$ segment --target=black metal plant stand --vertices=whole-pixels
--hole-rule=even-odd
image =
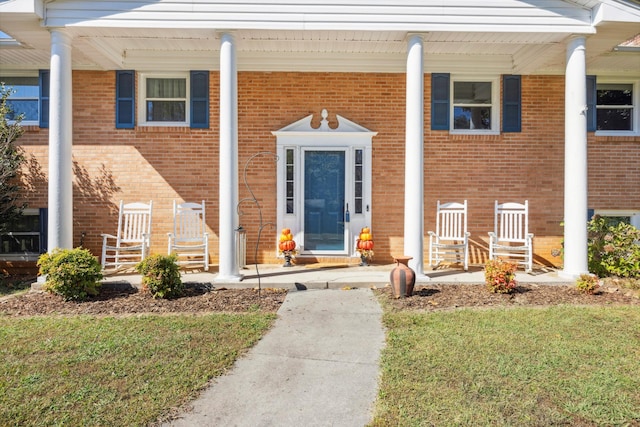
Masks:
[[[258,211],[259,221],[258,234],[255,247],[254,256],[256,273],[258,280],[258,290],[259,298],[261,295],[261,280],[257,261],[257,257],[262,231],[267,226],[275,227],[274,222],[263,223],[262,210],[261,206],[250,187],[247,178],[247,172],[251,163],[256,157],[263,156],[272,157],[275,162],[278,162],[278,157],[275,153],[264,151],[255,154],[248,159],[245,164],[243,174],[243,181],[251,197],[245,198],[240,200],[237,205],[237,211],[239,216],[244,215],[240,208],[241,204],[248,202],[254,204]]]

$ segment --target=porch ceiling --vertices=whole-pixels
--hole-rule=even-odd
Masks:
[[[234,30],[237,46],[238,69],[266,71],[324,71],[405,72],[406,31]],[[71,27],[67,29],[73,36],[73,69],[128,69],[151,70],[218,69],[219,33],[211,29]],[[566,33],[543,32],[527,33],[499,32],[424,32],[425,68],[426,72],[443,71],[460,73],[564,74]],[[29,72],[50,66],[50,33],[32,16],[20,16],[10,21],[2,18],[0,29],[15,38],[22,46],[4,45],[0,43],[0,72]],[[587,37],[587,66],[590,73],[602,72],[621,75],[637,75],[640,68],[640,54],[636,52],[615,52],[614,48],[639,32],[638,23],[617,23],[599,25],[596,34]]]

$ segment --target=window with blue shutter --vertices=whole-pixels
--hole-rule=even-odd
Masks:
[[[190,99],[191,105],[191,113],[190,128],[209,128],[209,71],[190,71],[190,81],[191,95]]]
[[[131,70],[116,70],[116,128],[125,129],[129,129],[134,128],[135,124],[135,73]]]
[[[39,126],[42,128],[49,128],[49,102],[50,70],[39,70],[39,101],[40,105],[39,112]]]
[[[503,78],[503,106],[502,110],[503,120],[503,132],[521,132],[521,76],[517,75],[505,75]]]
[[[433,73],[431,79],[432,79],[431,84],[431,130],[449,130],[450,98],[450,75],[447,73]]]
[[[597,83],[595,75],[587,75],[586,80],[587,116],[587,132],[595,132],[597,129]]]

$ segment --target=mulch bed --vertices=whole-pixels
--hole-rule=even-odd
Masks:
[[[99,295],[82,302],[65,302],[61,297],[40,291],[0,298],[0,315],[18,317],[40,315],[84,315],[115,316],[145,314],[232,312],[238,313],[255,311],[277,312],[286,297],[287,290],[268,288],[260,290],[254,289],[237,289],[215,288],[208,284],[190,284],[183,297],[172,299],[155,299],[147,292],[130,289],[122,290],[102,289]],[[390,286],[373,291],[394,310],[417,310],[430,311],[466,308],[494,308],[499,307],[571,305],[627,305],[640,306],[640,292],[606,285],[596,294],[590,295],[579,292],[575,286],[526,284],[519,285],[512,294],[498,294],[489,292],[483,284],[429,284],[416,286],[412,297],[394,299]]]
[[[520,285],[510,294],[500,294],[490,292],[485,285],[475,284],[432,284],[416,287],[412,296],[395,299],[390,286],[375,291],[383,295],[393,309],[400,310],[424,310],[431,311],[464,308],[483,308],[530,306],[577,305],[633,305],[640,306],[640,298],[637,291],[609,286],[604,286],[595,294],[591,295],[580,292],[575,286],[561,285],[532,284]]]
[[[0,314],[11,316],[55,315],[95,315],[104,316],[155,313],[198,313],[221,312],[248,312],[253,311],[276,312],[284,301],[287,291],[282,289],[263,289],[259,292],[255,289],[237,289],[213,288],[205,284],[188,287],[182,297],[171,299],[154,299],[149,292],[139,291],[133,288],[125,290],[101,289],[99,295],[82,302],[65,301],[59,296],[40,291],[32,291],[28,293],[0,300]]]

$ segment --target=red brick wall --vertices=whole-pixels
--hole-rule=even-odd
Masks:
[[[118,201],[154,200],[152,252],[166,252],[166,233],[170,231],[172,200],[206,201],[212,264],[218,261],[218,122],[218,72],[212,72],[210,78],[210,129],[139,127],[132,130],[114,128],[115,72],[75,71],[73,75],[74,135],[74,242],[79,245],[84,232],[83,244],[99,256],[101,248],[100,232],[115,233]],[[564,78],[553,76],[522,76],[522,132],[483,136],[451,135],[446,131],[430,131],[430,76],[425,76],[425,232],[435,227],[435,201],[468,200],[473,263],[482,263],[487,256],[486,238],[493,225],[493,202],[530,200],[530,231],[535,234],[534,247],[537,262],[558,264],[560,259],[551,256],[551,250],[561,246],[564,174]],[[330,125],[335,127],[335,113],[379,133],[373,140],[373,160],[372,227],[376,241],[376,262],[388,262],[403,249],[405,78],[402,74],[301,73],[273,73],[239,72],[239,147],[240,199],[250,196],[241,181],[246,160],[259,151],[275,151],[276,139],[270,133],[312,113],[317,127],[323,107],[328,109]],[[640,204],[640,138],[596,138],[589,133],[589,208],[637,209]],[[26,173],[30,186],[27,198],[31,207],[46,206],[47,147],[48,131],[30,127],[20,141],[29,155],[29,169]],[[254,193],[258,196],[265,222],[276,222],[276,164],[271,158],[259,157],[251,164],[248,177]],[[253,262],[258,216],[254,206],[244,203],[240,222],[248,230],[248,262]],[[280,262],[273,256],[277,230],[268,227],[264,229],[258,257],[260,262]]]

